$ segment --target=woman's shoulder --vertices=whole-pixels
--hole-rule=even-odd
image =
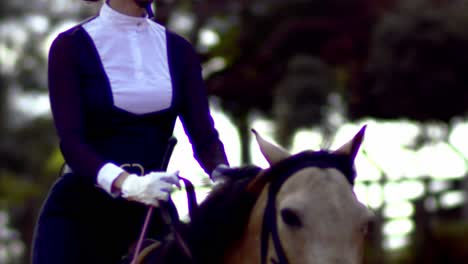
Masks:
[[[78,48],[84,44],[88,42],[88,37],[83,25],[89,21],[93,20],[96,17],[92,17],[76,24],[60,32],[53,38],[49,48],[49,53],[59,53],[64,52],[70,54],[75,54]]]
[[[94,20],[98,16],[93,16],[73,25],[73,26],[70,27],[62,31],[57,35],[55,39],[57,40],[64,39],[72,39],[77,40],[81,38],[85,37],[85,30],[83,26],[88,23]]]
[[[153,19],[151,19],[151,22],[154,23],[153,25],[166,34],[166,38],[168,39],[168,43],[174,48],[191,49],[192,49],[192,45],[189,40],[180,34],[166,27]]]
[[[166,30],[166,34],[168,39],[168,43],[171,47],[173,50],[177,50],[181,52],[185,52],[194,53],[195,49],[190,41],[185,37],[175,32],[170,30]]]

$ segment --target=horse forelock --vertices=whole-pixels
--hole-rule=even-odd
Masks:
[[[354,167],[353,161],[349,156],[326,151],[303,151],[280,162],[271,167],[266,173],[266,178],[269,178],[268,181],[280,185],[289,177],[296,172],[304,168],[310,167],[325,168],[334,168],[341,172],[348,182],[352,185],[354,185],[354,180],[356,175]]]

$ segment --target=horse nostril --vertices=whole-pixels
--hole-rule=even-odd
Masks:
[[[288,225],[292,227],[296,227],[297,228],[302,226],[302,222],[298,215],[292,210],[287,208],[281,210],[281,216],[284,222]]]

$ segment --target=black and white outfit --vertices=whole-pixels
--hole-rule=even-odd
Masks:
[[[52,44],[49,56],[49,88],[52,111],[60,143],[61,150],[70,171],[59,178],[52,188],[39,216],[33,246],[33,264],[93,264],[116,264],[138,237],[148,206],[118,197],[110,191],[112,183],[124,169],[149,172],[158,169],[174,128],[176,118],[180,117],[193,148],[195,157],[208,175],[218,164],[228,164],[223,146],[214,127],[209,108],[199,60],[191,44],[147,17],[130,17],[117,12],[104,3],[99,15],[60,34]],[[155,213],[148,232],[155,237],[164,233],[164,228]]]

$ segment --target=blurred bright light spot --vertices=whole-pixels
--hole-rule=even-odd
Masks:
[[[355,165],[357,176],[356,180],[357,182],[362,181],[377,181],[381,179],[383,175],[381,171],[370,161],[368,157],[360,154],[358,154],[355,159]]]
[[[402,248],[408,245],[409,244],[409,240],[407,236],[391,236],[389,237],[385,237],[384,239],[384,243],[383,245],[385,249],[390,250],[397,250]]]
[[[443,140],[446,134],[445,129],[445,128],[439,125],[432,124],[434,125],[429,124],[425,126],[425,132],[429,138],[436,140]]]
[[[0,228],[0,238],[7,240],[11,238],[13,233],[12,234],[12,230],[8,228]]]
[[[412,203],[405,201],[400,201],[402,202],[387,203],[385,206],[383,213],[385,217],[390,218],[407,218],[411,217],[414,213],[414,208]]]
[[[360,130],[361,126],[362,125],[352,124],[343,124],[336,132],[334,140],[332,144],[331,145],[330,149],[337,149],[347,142],[353,138],[356,133]],[[370,132],[368,131],[369,127],[368,126],[366,130],[366,134]]]
[[[222,70],[225,69],[226,65],[226,60],[222,57],[214,57],[212,58],[203,64],[203,74],[204,78],[208,78],[207,77],[214,73]]]
[[[11,95],[13,101],[13,106],[16,111],[26,114],[29,117],[35,117],[43,115],[47,115],[50,114],[50,106],[48,94],[44,93],[31,93],[21,92],[14,89]]]
[[[76,14],[82,7],[82,3],[74,1],[64,0],[53,0],[53,4],[48,5],[53,13],[69,13]]]
[[[42,15],[30,15],[26,17],[25,21],[25,25],[29,27],[34,33],[41,34],[45,33],[49,28],[51,26],[47,17]]]
[[[388,148],[380,154],[374,153],[374,158],[376,162],[386,174],[388,180],[398,180],[412,174],[405,173],[405,169],[414,165],[413,156],[408,152],[400,148]]]
[[[367,188],[366,186],[362,184],[356,183],[354,187],[354,192],[358,200],[362,203],[366,205],[368,204],[367,199]]]
[[[199,34],[200,44],[205,47],[210,48],[217,45],[219,43],[220,39],[219,35],[213,30],[211,29],[202,29]]]
[[[12,256],[12,258],[16,258],[23,255],[25,251],[25,246],[22,242],[18,241],[12,241],[9,246],[10,252]]]
[[[369,185],[367,189],[366,199],[365,203],[369,206],[374,209],[378,209],[379,208],[383,205],[384,201],[383,189],[381,185],[376,183],[372,183],[374,184]]]
[[[2,40],[6,40],[6,39],[10,40],[15,47],[15,48],[19,50],[27,41],[28,39],[28,33],[24,26],[23,26],[19,23],[16,21],[6,21],[0,24],[0,39]]]
[[[176,32],[178,32],[182,34],[186,34],[193,30],[194,24],[194,16],[189,13],[184,12],[180,11],[174,11],[169,20],[168,27],[175,31]]]
[[[0,72],[4,73],[5,74],[11,74],[14,72],[15,66],[19,56],[19,52],[14,51],[16,50],[11,49],[5,45],[6,44],[0,42]]]
[[[388,177],[394,179],[399,179],[403,178],[416,179],[425,176],[427,176],[426,172],[424,168],[418,165],[418,158],[417,153],[409,149],[401,148],[399,152],[393,153],[396,155],[394,158],[396,162],[392,164],[395,173],[393,178]]]
[[[420,130],[416,124],[405,121],[384,122],[380,122],[369,120],[358,124],[347,124],[342,126],[339,131],[339,138],[337,134],[337,145],[344,142],[340,138],[352,136],[359,130],[362,125],[367,124],[366,135],[363,144],[371,155],[375,153],[382,155],[389,149],[397,148],[398,150],[402,146],[410,145],[418,135]]]
[[[410,220],[412,219],[399,219],[395,220],[391,220],[383,224],[383,233],[386,235],[391,237],[397,235],[399,236],[408,234],[414,230],[414,223]]]
[[[424,195],[425,189],[423,183],[416,181],[403,181],[399,182],[389,182],[384,185],[384,189],[385,199],[388,202],[407,200],[418,198]]]
[[[0,246],[0,259],[1,263],[6,263],[6,262],[8,259],[8,255],[7,248],[5,247]]]
[[[327,120],[331,126],[339,127],[345,120],[345,118],[342,113],[334,109],[329,109],[332,111],[329,111],[327,118]],[[333,94],[329,97],[333,98]]]
[[[435,144],[421,148],[418,154],[419,163],[414,165],[426,170],[427,175],[431,176],[435,178],[443,179],[460,178],[464,177],[467,169],[465,161],[458,155],[445,143],[439,143]]]
[[[459,123],[452,128],[452,132],[449,137],[449,141],[458,151],[464,155],[465,161],[466,162],[468,162],[468,142],[467,138],[468,132],[468,123],[464,122],[466,123]]]
[[[466,195],[464,192],[460,191],[451,191],[441,195],[440,200],[440,204],[442,208],[451,208],[463,205],[466,200]]]
[[[5,21],[2,23],[0,23],[0,72],[7,74],[14,74],[15,66],[20,56],[23,51],[23,48],[28,39],[28,33],[24,27],[17,22],[11,21]]]
[[[323,139],[323,137],[319,132],[310,130],[298,130],[295,134],[293,138],[291,150],[291,153],[297,153],[306,150],[319,150]]]
[[[24,254],[25,249],[25,245],[20,240],[20,236],[18,232],[10,228],[9,223],[9,216],[6,211],[0,210],[0,263],[14,263],[10,261],[19,257]]]
[[[0,211],[0,227],[1,227],[5,226],[8,222],[8,214],[4,211]]]
[[[422,174],[421,170],[415,165],[416,157],[415,153],[407,149],[407,145],[410,145],[412,141],[416,138],[419,132],[419,128],[413,123],[403,121],[395,122],[383,122],[379,123],[372,120],[368,120],[357,125],[345,125],[339,130],[336,141],[341,143],[334,143],[336,148],[345,142],[345,137],[349,140],[358,130],[363,124],[367,124],[366,134],[361,148],[366,151],[368,160],[370,164],[367,164],[367,172],[372,165],[379,171],[385,171],[386,177],[393,180],[408,177],[416,177]],[[371,178],[379,178],[381,175],[375,169]]]
[[[434,180],[429,183],[429,192],[432,193],[438,193],[446,190],[450,188],[451,188],[449,182],[441,180]]]

